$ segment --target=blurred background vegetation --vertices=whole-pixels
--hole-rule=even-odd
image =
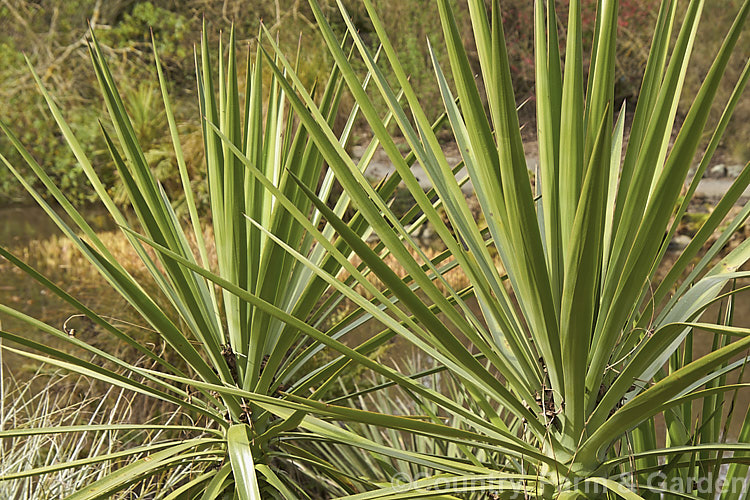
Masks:
[[[204,201],[199,112],[196,103],[193,50],[204,18],[214,41],[234,23],[241,46],[253,47],[261,22],[278,35],[281,45],[292,55],[302,46],[299,58],[300,72],[308,83],[326,79],[332,63],[311,22],[312,16],[305,0],[0,0],[0,118],[10,124],[39,161],[76,204],[83,205],[93,200],[93,194],[46,110],[25,62],[26,56],[56,98],[99,172],[116,197],[120,191],[114,168],[107,161],[98,121],[107,122],[104,106],[96,90],[96,79],[89,65],[86,33],[90,22],[109,58],[147,157],[169,191],[175,192],[176,167],[154,75],[149,30],[153,34],[172,88],[171,93],[198,199]],[[374,0],[428,111],[436,116],[441,108],[425,42],[429,37],[438,49],[442,47],[436,9],[430,8],[431,0]],[[659,0],[621,0],[620,43],[617,71],[619,99],[627,99],[633,110]],[[534,3],[528,0],[501,0],[518,104],[529,99],[522,114],[528,140],[533,140],[534,128],[532,19]],[[696,65],[686,81],[687,100],[694,95],[724,35],[716,29],[728,26],[728,16],[741,0],[713,0],[706,9],[694,56]],[[750,153],[749,99],[743,99],[718,158],[725,163],[745,163]],[[5,169],[0,169],[0,206],[25,202],[20,186]],[[366,39],[375,40],[359,0],[344,0]],[[595,17],[594,0],[584,0],[584,25],[592,34]],[[454,0],[467,42],[471,38],[464,1]],[[0,138],[0,152],[17,165],[22,165],[6,138]],[[738,76],[747,51],[738,50],[729,77]],[[342,35],[345,28],[334,14],[335,0],[327,0],[334,26]],[[355,143],[367,138],[367,128],[363,122],[355,135]],[[722,94],[726,100],[734,84],[734,80],[725,83]],[[561,1],[560,19],[565,19],[565,1]]]

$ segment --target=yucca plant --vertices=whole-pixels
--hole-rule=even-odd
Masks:
[[[382,262],[353,229],[302,183],[298,183],[327,221],[396,298],[369,308],[372,316],[428,354],[463,383],[472,401],[453,401],[434,388],[405,386],[425,415],[405,418],[295,398],[302,408],[333,418],[353,420],[454,443],[461,455],[432,457],[435,475],[354,495],[346,498],[487,497],[566,498],[660,498],[743,498],[750,420],[745,414],[740,443],[728,443],[722,406],[748,385],[730,383],[727,374],[743,369],[750,344],[749,330],[703,318],[708,306],[740,292],[727,284],[748,275],[738,269],[750,258],[748,241],[724,253],[725,244],[750,215],[748,204],[724,226],[720,225],[750,182],[750,169],[745,169],[661,280],[656,279],[671,239],[744,91],[750,69],[747,63],[715,130],[705,130],[715,95],[750,11],[750,2],[744,1],[673,142],[676,110],[705,1],[660,1],[650,53],[628,137],[625,133],[626,104],[615,110],[614,73],[618,1],[599,0],[588,75],[584,73],[580,1],[570,0],[562,65],[555,1],[535,1],[536,101],[539,164],[534,185],[530,185],[502,27],[500,1],[468,0],[479,69],[472,69],[448,0],[437,0],[450,67],[450,79],[433,55],[434,70],[450,126],[486,221],[481,226],[472,218],[458,182],[370,0],[364,1],[388,66],[388,72],[376,60],[340,1],[340,11],[361,59],[411,151],[429,176],[438,198],[423,192],[315,0],[310,3],[327,45],[357,104],[425,218],[445,245],[451,262],[467,274],[477,306],[442,280],[439,267],[424,256],[384,199],[369,185],[325,122],[325,115],[294,74],[292,66],[278,51],[266,57],[296,112],[338,180],[382,241],[420,289],[419,295]],[[286,244],[287,250],[345,294],[350,289]],[[700,356],[692,347],[696,337],[708,338],[715,350]],[[729,463],[726,487],[716,483],[721,468]],[[381,443],[373,452],[392,455],[394,447]],[[446,412],[461,417],[448,427],[441,419]],[[707,131],[712,139],[699,155],[699,144]],[[451,227],[442,220],[436,204],[441,204]],[[716,230],[721,234],[699,255]],[[397,374],[386,374],[396,384],[404,384]],[[499,254],[503,267],[495,265],[492,253]]]
[[[80,498],[104,496],[156,471],[194,460],[218,464],[173,493],[177,498],[197,484],[208,499],[226,491],[244,498],[303,498],[308,495],[278,465],[303,463],[324,474],[351,498],[404,498],[517,497],[538,498],[657,497],[662,494],[705,499],[718,492],[693,491],[690,481],[730,465],[726,479],[743,478],[750,444],[726,442],[722,413],[712,407],[747,385],[728,383],[727,374],[744,366],[749,330],[700,320],[709,305],[724,298],[727,283],[746,276],[737,270],[750,256],[747,242],[720,256],[721,249],[750,213],[746,205],[697,263],[693,261],[750,182],[750,169],[745,170],[659,284],[653,281],[669,242],[744,90],[750,65],[746,67],[683,198],[679,198],[703,134],[716,89],[747,18],[750,2],[745,1],[673,144],[669,140],[704,1],[687,1],[683,24],[677,25],[679,2],[661,1],[649,60],[626,146],[622,110],[615,122],[613,74],[617,18],[617,0],[600,0],[588,81],[582,67],[580,2],[570,1],[563,74],[554,2],[536,2],[537,119],[540,163],[534,190],[529,183],[497,0],[489,13],[483,0],[468,0],[486,102],[486,108],[447,0],[437,0],[452,78],[432,59],[447,118],[464,161],[450,166],[369,0],[364,1],[396,83],[391,83],[339,2],[355,50],[372,76],[362,82],[315,0],[310,4],[341,78],[375,135],[364,160],[354,162],[331,127],[334,107],[324,98],[316,101],[270,35],[257,53],[273,76],[275,95],[264,122],[251,79],[242,118],[233,54],[219,70],[219,99],[215,99],[207,48],[201,51],[200,90],[217,259],[213,269],[195,209],[190,210],[198,259],[146,165],[96,43],[91,50],[124,160],[106,128],[104,133],[141,223],[131,228],[110,201],[47,92],[42,90],[74,153],[181,319],[181,329],[109,258],[91,230],[3,125],[32,168],[83,230],[85,240],[56,218],[116,289],[124,294],[190,367],[186,371],[159,358],[160,370],[144,370],[97,351],[99,356],[150,381],[144,385],[7,331],[2,336],[45,354],[22,354],[173,402],[213,423],[183,429],[208,436],[156,444],[148,461],[138,461],[80,491]],[[415,415],[393,415],[355,408],[325,396],[344,370],[356,363],[374,371],[414,399]],[[415,344],[464,385],[467,398],[457,400],[420,381],[421,374],[402,373],[365,355],[397,335]],[[355,474],[294,443],[306,439],[325,440],[432,472],[430,476],[386,486],[363,467]],[[399,440],[375,440],[329,420],[354,422],[447,443],[452,453],[435,453],[443,448],[403,449]],[[362,172],[378,142],[395,165],[396,174],[373,187]],[[408,235],[425,220],[432,224],[447,250],[431,260]],[[369,317],[381,322],[383,331],[353,349],[338,340]],[[399,219],[390,209],[391,194],[401,180],[417,202],[414,208]],[[49,287],[109,331],[138,348],[135,341],[50,283]],[[481,227],[473,218],[459,185],[471,179],[485,219]],[[324,345],[343,355],[321,368],[304,373],[312,353]],[[324,319],[342,297],[354,303],[355,311],[329,329]],[[4,306],[1,310],[91,352],[90,346]],[[302,152],[307,150],[331,169],[319,190]],[[442,275],[459,267],[473,287],[455,291]],[[711,334],[716,351],[702,357],[692,351],[693,338]],[[425,194],[409,167],[419,160],[435,188]],[[411,149],[404,158],[387,129],[394,120]],[[343,199],[331,209],[325,195],[334,177],[344,189]],[[371,80],[390,112],[380,117],[365,85]],[[382,262],[385,253],[396,257],[408,274],[404,279]],[[371,227],[382,241],[373,249],[362,239]],[[725,489],[722,498],[741,498],[739,490]],[[367,280],[372,273],[386,286],[384,291]],[[285,101],[294,112],[293,118],[279,111]],[[750,423],[746,417],[740,437],[746,440]],[[358,212],[344,216],[349,199]],[[2,254],[37,276],[5,250]],[[363,263],[355,267],[348,259],[354,253]],[[328,83],[335,97],[343,85]],[[455,174],[465,167],[468,177],[456,180]]]
[[[348,219],[353,234],[366,239],[371,228],[345,194],[333,200],[334,171],[323,172],[323,157],[308,132],[289,111],[280,76],[263,70],[263,49],[259,44],[254,61],[249,50],[242,94],[233,30],[226,45],[218,45],[218,75],[204,30],[203,43],[196,55],[198,89],[211,216],[198,213],[163,72],[155,52],[156,69],[188,214],[186,222],[177,217],[168,196],[151,169],[93,32],[89,50],[110,120],[102,120],[101,131],[128,202],[124,209],[114,202],[49,92],[33,73],[61,133],[106,209],[125,235],[153,282],[140,284],[110,253],[106,246],[3,121],[0,127],[67,218],[61,216],[7,159],[0,158],[112,288],[128,302],[144,326],[157,333],[164,346],[144,346],[137,334],[91,309],[0,246],[0,254],[61,298],[75,314],[85,316],[101,331],[155,365],[151,370],[106,352],[69,331],[42,322],[3,304],[0,313],[48,336],[1,330],[0,337],[23,347],[2,349],[174,405],[182,416],[165,425],[109,423],[90,428],[58,426],[0,430],[0,438],[77,432],[104,433],[135,429],[164,431],[140,446],[105,450],[83,459],[55,466],[55,470],[117,460],[117,465],[92,481],[80,481],[70,498],[107,498],[121,494],[131,485],[179,469],[186,479],[159,492],[161,498],[306,498],[315,485],[310,476],[297,483],[297,465],[318,466],[348,493],[357,489],[346,476],[327,469],[326,462],[293,444],[301,439],[357,439],[357,435],[306,415],[287,400],[293,393],[319,399],[352,369],[361,369],[351,359],[377,370],[386,370],[368,356],[394,336],[388,331],[357,346],[345,346],[339,339],[368,320],[368,312],[358,307],[338,322],[330,319],[344,296],[308,266],[336,275],[341,271],[350,274],[341,284],[351,287],[368,272],[349,263],[352,250],[344,240],[328,243],[333,231],[301,188],[312,189],[328,209]],[[329,79],[313,89],[328,130],[332,126],[345,85],[335,68]],[[0,480],[44,474],[50,470],[29,463],[27,469],[6,473]],[[341,148],[347,143],[359,109],[355,107],[336,142]],[[328,347],[348,355],[317,365],[318,353]],[[399,184],[397,177],[376,187],[387,200]],[[379,144],[373,139],[358,166],[364,171]],[[282,420],[268,409],[294,410]],[[285,247],[293,247],[307,262],[301,264]],[[311,235],[321,227],[321,243]]]

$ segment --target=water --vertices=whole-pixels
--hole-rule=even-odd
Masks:
[[[114,294],[101,294],[101,285],[97,282],[85,284],[78,278],[80,269],[72,269],[56,265],[62,255],[50,255],[47,251],[57,250],[56,245],[47,245],[51,238],[61,237],[62,233],[45,211],[37,206],[15,206],[0,209],[0,245],[33,267],[89,306],[99,306],[111,304],[108,309],[113,311],[113,304],[118,302]],[[0,257],[0,303],[11,307],[62,330],[67,319],[77,311],[7,261]],[[0,318],[2,329],[62,348],[62,343],[32,328],[26,323],[7,316]],[[85,212],[85,217],[94,229],[98,231],[113,229],[113,225],[103,211],[91,209]],[[5,353],[4,368],[12,364],[15,373],[33,371],[34,363]],[[67,253],[72,253],[72,248],[66,248]]]
[[[6,247],[16,248],[33,239],[47,239],[58,231],[56,225],[42,209],[37,207],[20,207],[0,208],[0,244]]]

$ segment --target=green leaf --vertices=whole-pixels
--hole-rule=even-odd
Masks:
[[[644,500],[643,498],[623,485],[614,481],[604,478],[593,477],[586,480],[585,482],[596,484],[603,486],[610,491],[616,494],[620,497],[626,500]]]
[[[259,488],[255,470],[256,466],[254,461],[252,448],[248,434],[250,427],[246,424],[237,424],[230,427],[227,431],[227,442],[229,458],[231,463],[236,486],[236,492],[241,500],[261,500],[261,493]]]

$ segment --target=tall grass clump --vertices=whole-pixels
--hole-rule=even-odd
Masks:
[[[176,437],[168,435],[180,427],[172,425],[180,420],[180,411],[162,413],[157,400],[155,405],[144,404],[144,397],[114,386],[102,387],[94,380],[62,373],[58,371],[49,372],[39,368],[27,381],[11,377],[1,377],[0,398],[0,428],[5,434],[0,449],[0,470],[3,480],[0,484],[0,497],[11,499],[54,499],[65,498],[90,483],[110,474],[125,463],[145,457],[149,450],[143,443],[156,443]],[[152,480],[128,486],[120,494],[120,498],[158,498],[171,487],[186,481],[197,468],[192,463],[155,476]],[[121,448],[124,444],[140,449],[139,453],[120,461],[96,459]],[[114,422],[125,424],[145,416],[151,428],[135,425],[100,432]],[[31,463],[45,474],[28,470]],[[72,432],[59,432],[61,427]]]

